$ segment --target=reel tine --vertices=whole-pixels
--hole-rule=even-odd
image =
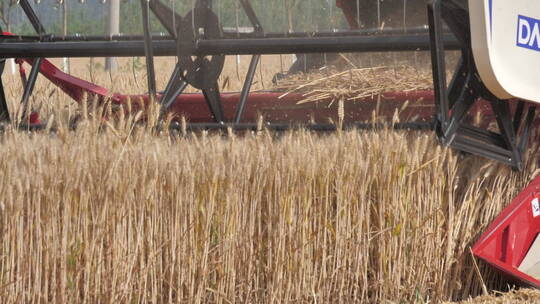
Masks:
[[[3,80],[2,80],[0,76],[0,122],[4,122],[9,123],[11,120],[7,103],[6,96],[5,96]]]
[[[290,3],[288,4],[286,4],[285,8],[286,12],[285,11],[287,18],[287,24],[288,26],[287,31],[288,33],[292,33],[293,31],[292,17],[292,13],[291,11],[292,7],[290,4],[292,2],[288,1],[284,1],[284,3]]]
[[[192,23],[193,38],[194,37],[198,36],[197,35],[195,28],[195,24],[196,24],[195,20],[195,16],[193,16],[191,21]],[[198,0],[193,0],[192,1],[192,7],[191,11],[194,12],[197,5],[196,4],[199,3]]]
[[[22,8],[32,25],[34,29],[39,35],[40,37],[46,34],[45,28],[44,27],[40,21],[39,18],[32,7],[28,1],[29,0],[20,0],[20,4]]]
[[[9,123],[10,121],[9,109],[7,105],[7,102],[5,94],[4,89],[3,79],[2,78],[5,67],[6,61],[5,59],[1,60],[0,61],[0,122],[5,122]],[[0,26],[0,34],[1,32],[2,34],[3,30]]]
[[[181,77],[181,67],[177,63],[171,77],[162,96],[160,101],[161,105],[160,114],[160,119],[162,119],[173,102],[176,100],[177,96],[181,94],[187,86],[187,82],[184,81]]]
[[[237,35],[239,35],[239,10],[238,1],[235,1],[235,13],[236,31]],[[235,65],[236,71],[236,75],[238,80],[240,80],[239,66],[240,62],[240,55],[236,55]]]
[[[406,32],[407,32],[406,18],[407,16],[406,11],[407,13],[407,0],[403,0],[403,31]]]
[[[108,35],[111,37],[119,34],[120,30],[120,0],[111,0],[109,4],[109,14],[108,19],[109,17],[108,30]],[[118,60],[114,57],[107,57],[105,61],[105,67],[107,71],[111,72],[116,70],[118,66]]]
[[[67,0],[63,0],[61,4],[62,4],[62,34],[64,38],[67,36],[68,32],[68,9]],[[69,74],[70,72],[70,62],[69,58],[65,57],[67,58],[63,58],[63,70],[64,72]]]
[[[249,94],[253,81],[257,66],[260,60],[261,55],[253,55],[250,63],[248,71],[246,76],[244,85],[241,94],[239,103],[237,107],[234,119],[234,123],[240,123]]]
[[[253,26],[255,32],[261,34],[263,33],[263,29],[261,24],[254,11],[249,0],[239,0],[250,22]]]
[[[178,37],[177,29],[178,23],[181,20],[181,17],[181,16],[176,13],[175,2],[174,0],[170,0],[171,4],[171,9],[173,13],[173,23],[174,35],[172,36],[177,37]],[[177,61],[177,58],[174,59]],[[180,19],[180,20],[176,20],[179,19]]]
[[[206,101],[210,111],[216,122],[221,123],[225,122],[224,113],[221,101],[219,86],[217,81],[213,86],[207,89],[202,89]]]
[[[173,8],[168,7],[159,0],[151,0],[147,1],[150,9],[169,33],[172,37],[176,38],[178,36],[177,32],[177,28],[178,24],[182,21],[182,17],[175,12],[174,7],[174,2],[172,2]]]
[[[35,84],[39,74],[39,72],[43,58],[40,57],[34,60],[31,71],[28,78],[26,85],[24,89],[23,96],[21,100],[22,108],[22,118],[24,119],[28,114],[29,100],[35,86]]]
[[[328,1],[329,12],[331,17],[330,22],[331,31],[335,31],[336,24],[335,23],[336,17],[335,19],[334,12],[334,5],[329,2]],[[334,3],[333,1],[332,3]]]
[[[147,72],[148,89],[149,97],[155,101],[156,99],[156,84],[154,64],[154,56],[153,52],[152,39],[150,31],[149,8],[149,1],[145,0],[140,0],[141,2],[143,24],[144,36],[144,45],[146,58]]]
[[[381,0],[377,0],[377,26],[380,30],[381,26]]]
[[[357,25],[358,29],[362,28],[360,21],[361,21],[360,18],[360,1],[358,0],[356,0],[356,17]]]
[[[6,61],[1,59],[0,64],[0,122],[4,122],[8,123],[11,121],[8,107],[6,98],[4,90],[4,86],[2,78],[2,76],[5,66]],[[0,33],[2,31],[1,27],[0,29]]]

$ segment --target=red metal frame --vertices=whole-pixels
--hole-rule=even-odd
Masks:
[[[527,254],[530,247],[540,231],[540,216],[534,217],[532,211],[531,201],[535,198],[540,198],[540,176],[534,179],[512,202],[509,206],[504,209],[501,213],[492,223],[476,243],[473,248],[473,254],[503,272],[530,286],[540,288],[540,280],[530,276],[518,270],[519,266]]]
[[[246,106],[242,122],[256,122],[260,114],[268,122],[309,122],[326,123],[330,120],[337,121],[338,105],[330,99],[315,102],[299,103],[305,97],[301,94],[293,93],[285,95],[278,92],[255,92],[250,94],[249,101]],[[380,98],[377,96],[364,98],[346,102],[344,122],[369,121],[372,117],[372,112],[377,109],[377,116],[390,121],[397,109],[401,121],[428,122],[432,120],[433,112],[433,91],[414,91],[412,92],[390,92],[382,94]],[[43,60],[39,70],[41,74],[64,91],[69,96],[79,103],[85,96],[96,98],[100,103],[109,100],[116,104],[125,104],[128,100],[132,101],[133,109],[137,109],[138,100],[142,100],[144,104],[148,103],[148,95],[126,95],[115,93],[110,93],[107,89],[63,72],[47,60]],[[190,122],[211,122],[212,118],[202,94],[181,94],[168,110],[176,116],[186,116]],[[240,93],[225,93],[221,95],[226,120],[232,120],[237,105],[240,99]],[[32,59],[17,60],[22,65],[23,61],[32,64]],[[405,109],[400,109],[407,100],[409,104]]]
[[[251,93],[243,115],[242,122],[256,122],[261,115],[267,123],[291,122],[308,123],[308,122],[325,123],[338,121],[338,103],[330,99],[314,102],[300,103],[305,97],[298,93],[285,94],[278,92],[268,92],[264,91]],[[432,90],[422,90],[407,92],[386,92],[379,96],[367,97],[346,102],[344,123],[371,121],[375,110],[377,118],[385,121],[391,121],[396,113],[400,122],[429,122],[433,121],[434,105],[434,96]],[[48,60],[44,59],[40,67],[40,72],[43,76],[56,85],[77,102],[83,100],[84,96],[95,98],[101,103],[108,101],[118,105],[125,104],[131,100],[133,110],[138,110],[140,102],[145,105],[149,103],[148,95],[127,95],[109,92],[107,89],[63,72]],[[199,93],[181,94],[169,108],[169,112],[176,117],[184,116],[191,122],[212,122],[213,120],[203,95]],[[221,97],[226,121],[232,121],[237,106],[240,100],[240,93],[222,93]],[[470,113],[481,112],[486,121],[491,121],[493,114],[487,104],[478,103],[474,106]],[[32,65],[33,59],[16,59],[21,66],[21,72],[24,77],[23,61]],[[404,102],[408,102],[408,106],[404,107]],[[37,115],[33,121],[38,120]]]

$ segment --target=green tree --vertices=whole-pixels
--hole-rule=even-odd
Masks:
[[[17,5],[19,1],[17,0],[3,0],[0,4],[0,20],[6,28],[7,32],[11,30],[11,13],[13,9]]]

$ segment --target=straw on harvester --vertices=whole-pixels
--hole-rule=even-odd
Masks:
[[[283,92],[283,97],[293,92],[300,93],[305,97],[299,103],[313,102],[327,99],[348,101],[360,99],[368,97],[375,97],[385,92],[393,92],[398,91],[407,92],[432,89],[432,79],[431,72],[426,70],[420,70],[407,66],[396,66],[394,67],[382,66],[381,67],[361,68],[354,68],[343,71],[337,71],[331,68],[326,68],[311,73],[294,75],[277,83],[275,89]]]

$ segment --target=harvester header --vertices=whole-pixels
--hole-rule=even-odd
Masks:
[[[145,56],[147,64],[148,94],[139,97],[160,102],[163,115],[172,111],[178,115],[186,115],[191,122],[205,123],[205,127],[229,125],[234,128],[240,123],[255,123],[257,116],[270,107],[274,112],[292,106],[281,103],[272,92],[251,93],[252,82],[262,54],[299,54],[299,62],[291,68],[290,73],[321,67],[321,57],[305,55],[312,53],[415,51],[431,50],[434,86],[432,97],[425,99],[426,92],[387,92],[401,97],[402,101],[423,99],[425,103],[432,105],[433,115],[422,115],[422,121],[434,129],[441,142],[454,148],[498,160],[518,168],[522,167],[522,158],[535,108],[522,100],[539,101],[527,64],[537,55],[532,49],[536,26],[531,17],[512,18],[520,4],[507,9],[502,1],[433,0],[428,5],[429,36],[426,26],[418,25],[398,29],[380,24],[382,4],[378,1],[356,0],[338,0],[335,5],[343,11],[350,29],[309,32],[271,32],[266,30],[250,0],[239,0],[238,5],[251,25],[252,31],[225,30],[214,8],[217,4],[210,0],[196,0],[187,14],[181,14],[160,0],[141,0],[143,35],[96,36],[57,36],[49,34],[28,0],[21,0],[20,4],[37,35],[21,36],[6,33],[0,37],[0,58],[17,58],[33,64],[21,99],[23,104],[27,104],[40,71],[72,96],[99,95],[101,101],[108,97],[100,94],[104,90],[68,75],[63,75],[42,66],[44,59],[54,57]],[[247,55],[253,55],[242,92],[232,97],[221,94],[218,82],[223,70],[226,55]],[[156,85],[154,66],[154,56],[175,56],[177,63],[168,83],[162,92]],[[366,99],[356,101],[364,104],[350,107],[351,111],[361,114],[351,116],[345,125],[357,125],[370,117],[370,101]],[[461,59],[452,79],[447,85],[445,53],[449,50],[461,50]],[[481,126],[472,126],[466,117],[474,115],[480,110],[487,119],[494,119],[499,128],[499,134],[487,130]],[[272,115],[267,115],[267,126],[272,128],[272,123],[287,124],[305,122],[320,110],[308,109],[306,113],[291,116],[297,121],[271,120]],[[150,19],[152,13],[167,32],[163,35],[153,35]],[[183,92],[188,85],[203,91],[196,98]],[[188,99],[197,103],[189,111],[181,101]],[[127,97],[121,94],[112,94],[115,102],[122,103]],[[3,103],[3,117],[10,118],[5,99]],[[300,96],[290,95],[286,102],[294,103]],[[529,37],[531,41],[516,46],[515,38],[522,42]],[[515,32],[518,24],[521,24],[521,37]],[[423,6],[418,7],[413,11],[422,11]],[[263,104],[250,103],[256,99]],[[327,126],[318,129],[333,129]],[[473,106],[480,103],[487,106]]]

